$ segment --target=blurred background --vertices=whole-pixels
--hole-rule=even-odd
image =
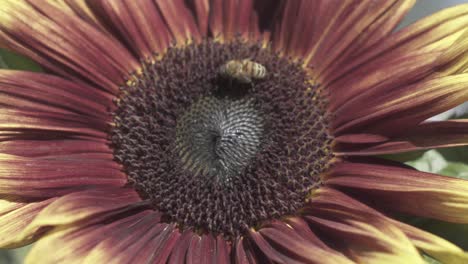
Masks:
[[[433,150],[425,152],[417,152],[405,154],[388,156],[389,158],[405,162],[410,165],[420,170],[456,177],[468,179],[468,148],[449,148],[451,149]],[[468,225],[457,225],[424,219],[402,219],[423,229],[428,230],[453,242],[468,251]],[[421,18],[447,7],[462,3],[467,3],[468,0],[419,0],[413,9],[401,24],[399,28],[406,26]],[[34,71],[41,71],[41,68],[29,60],[17,55],[0,49],[0,68],[16,69]],[[0,264],[15,264],[23,263],[24,257],[31,246],[27,246],[22,248],[9,250],[0,250]],[[434,117],[433,120],[442,120],[456,118],[468,118],[468,102],[456,108]],[[439,263],[430,258],[426,258],[428,263]]]

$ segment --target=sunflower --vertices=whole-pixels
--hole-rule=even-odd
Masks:
[[[3,0],[0,9],[0,42],[2,46],[31,57],[46,69],[46,73],[0,70],[0,234],[0,247],[13,248],[37,241],[25,261],[31,263],[423,263],[423,253],[445,263],[468,263],[468,253],[440,237],[397,220],[403,214],[457,223],[468,223],[468,181],[418,171],[397,162],[383,159],[381,155],[444,147],[468,145],[468,120],[426,122],[428,118],[468,100],[468,4],[449,8],[395,32],[395,27],[416,1],[409,0],[355,1],[149,0],[96,1],[76,0]]]

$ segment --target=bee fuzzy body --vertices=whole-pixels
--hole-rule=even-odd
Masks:
[[[227,62],[220,67],[220,71],[221,75],[227,78],[233,79],[241,83],[252,83],[252,79],[264,79],[267,73],[266,68],[262,64],[252,61],[248,59],[244,59],[242,60],[231,60]]]

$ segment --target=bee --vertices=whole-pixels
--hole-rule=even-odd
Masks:
[[[252,83],[252,79],[262,79],[266,77],[267,71],[265,67],[261,64],[250,60],[251,59],[243,59],[241,60],[230,60],[228,61],[220,67],[219,71],[222,76],[233,79],[241,83]]]

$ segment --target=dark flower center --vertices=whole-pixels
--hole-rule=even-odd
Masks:
[[[254,104],[254,100],[239,99],[235,100],[225,98],[221,99],[214,97],[203,97],[194,103],[178,120],[176,130],[176,141],[175,148],[179,156],[182,167],[196,177],[204,177],[208,181],[216,181],[226,185],[231,183],[233,177],[237,177],[248,166],[250,161],[257,154],[263,133],[263,121]]]
[[[268,220],[294,214],[303,206],[311,190],[319,181],[319,175],[326,170],[332,157],[326,110],[327,103],[319,88],[300,64],[283,57],[260,45],[246,43],[240,40],[226,43],[207,40],[200,43],[187,44],[183,47],[171,47],[162,56],[154,55],[155,60],[143,63],[142,72],[134,75],[127,83],[117,101],[118,108],[114,114],[115,125],[111,134],[115,158],[124,166],[130,183],[134,185],[143,198],[150,200],[155,209],[164,213],[166,221],[176,222],[181,229],[191,228],[199,232],[209,232],[233,238]],[[252,78],[240,79],[221,69],[228,61],[244,59],[254,62],[245,74],[253,74]],[[258,71],[262,66],[266,70],[263,75]]]

